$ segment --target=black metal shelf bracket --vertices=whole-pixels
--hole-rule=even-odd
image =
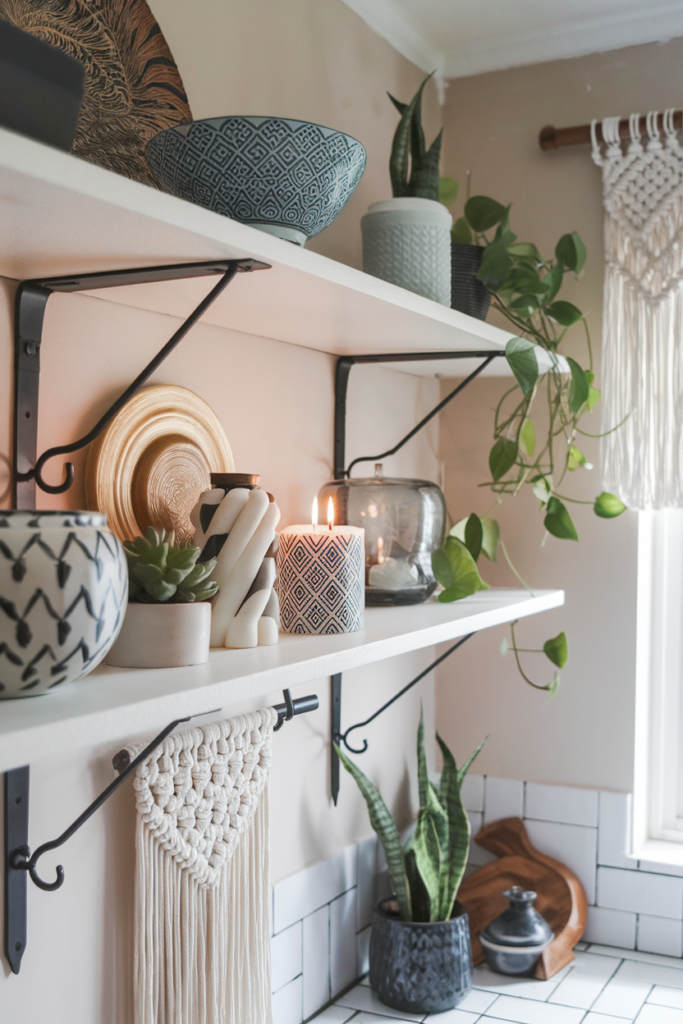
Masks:
[[[5,909],[4,949],[13,973],[18,975],[27,940],[27,876],[43,891],[56,891],[65,882],[63,865],[57,865],[55,880],[46,882],[38,873],[38,862],[44,854],[62,846],[80,829],[178,725],[194,718],[218,712],[220,708],[171,721],[133,760],[127,749],[120,750],[112,759],[112,765],[119,775],[57,839],[42,844],[31,854],[28,842],[30,767],[24,766],[5,773]],[[278,718],[273,731],[280,729],[285,721],[317,709],[319,705],[317,694],[293,699],[288,689],[283,692],[284,703],[273,706]]]
[[[74,466],[66,462],[64,481],[59,484],[50,484],[44,479],[43,472],[49,460],[58,456],[75,452],[85,447],[98,437],[117,413],[137,392],[197,322],[238,273],[269,269],[269,265],[252,259],[225,260],[138,268],[27,281],[20,283],[16,296],[14,338],[15,364],[14,445],[14,507],[35,509],[36,486],[50,494],[63,493],[71,487],[74,479]],[[37,459],[37,441],[40,359],[44,318],[48,300],[54,292],[73,292],[144,283],[184,279],[221,274],[221,279],[188,317],[157,355],[143,370],[86,435],[73,443],[49,448]]]
[[[338,746],[344,745],[348,751],[358,755],[364,753],[368,748],[368,741],[364,738],[360,747],[353,747],[348,740],[349,734],[370,724],[409,690],[429,674],[475,634],[472,632],[462,637],[445,652],[394,695],[374,713],[366,719],[349,727],[342,733],[341,726],[341,707],[342,673],[331,675],[331,733],[332,737],[330,771],[330,787],[333,801],[336,807],[340,786],[340,762],[334,744]]]

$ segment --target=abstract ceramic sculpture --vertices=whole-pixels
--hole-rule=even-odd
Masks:
[[[213,489],[202,494],[191,515],[195,531],[193,543],[202,547],[201,561],[218,558],[212,578],[219,584],[220,591],[214,602],[211,627],[211,647],[247,648],[278,643],[279,608],[277,595],[273,589],[276,575],[275,560],[276,532],[280,511],[272,496],[257,487],[258,478],[241,474],[212,474]]]
[[[0,511],[0,698],[35,696],[85,675],[99,664],[115,640],[120,628],[127,600],[128,578],[125,559],[119,542],[108,529],[103,514],[88,512],[60,512]]]
[[[312,123],[276,117],[230,116],[197,121],[163,131],[148,143],[146,154],[149,165],[164,189],[182,198],[300,245],[326,228],[338,215],[352,194],[365,168],[366,156],[363,146],[355,139],[339,131]]]

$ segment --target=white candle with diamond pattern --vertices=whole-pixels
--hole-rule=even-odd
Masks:
[[[353,632],[362,628],[364,623],[365,562],[363,529],[350,526],[334,526],[334,509],[330,498],[327,526],[317,526],[317,498],[314,502],[313,525],[292,525],[280,533],[277,555],[278,580],[276,585],[280,603],[281,627],[285,632],[297,634],[336,634]]]

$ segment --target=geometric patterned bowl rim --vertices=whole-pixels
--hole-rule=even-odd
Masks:
[[[59,527],[69,528],[76,527],[107,527],[106,516],[98,511],[76,510],[42,510],[0,509],[0,530],[4,527],[36,530]]]
[[[175,132],[186,136],[193,126],[199,124],[217,125],[232,120],[245,120],[259,125],[265,121],[282,122],[292,126],[314,126],[331,135],[342,136],[359,145],[364,149],[363,144],[354,137],[345,132],[317,123],[291,118],[267,115],[234,115],[228,115],[208,118],[198,119],[185,124],[175,125],[165,129],[154,138],[156,138],[170,132]]]

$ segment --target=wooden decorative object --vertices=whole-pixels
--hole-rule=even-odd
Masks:
[[[68,0],[0,0],[0,18],[68,53],[86,68],[85,93],[72,152],[94,163],[155,187],[159,187],[149,169],[144,156],[146,143],[163,129],[191,121],[192,116],[180,74],[164,37],[145,0]]]
[[[186,388],[162,385],[144,389],[120,411],[102,435],[91,445],[86,470],[86,500],[88,508],[105,512],[110,528],[120,540],[135,538],[149,525],[175,530],[177,539],[182,542],[191,541],[194,531],[189,516],[201,493],[209,489],[211,472],[227,473],[235,470],[232,452],[220,420],[207,403]]]
[[[498,860],[479,869],[464,882],[458,893],[458,899],[466,908],[469,916],[474,964],[480,964],[485,960],[478,936],[481,931],[507,908],[507,901],[502,895],[503,890],[515,884],[536,891],[538,895],[535,906],[555,933],[555,938],[542,954],[535,970],[535,978],[548,979],[574,959],[573,948],[585,931],[587,912],[587,899],[580,882],[571,870],[558,861],[538,851],[532,844],[521,819],[507,818],[492,823],[481,830],[474,838],[478,844],[498,856]]]

